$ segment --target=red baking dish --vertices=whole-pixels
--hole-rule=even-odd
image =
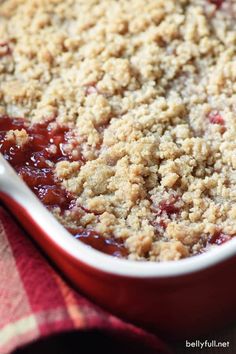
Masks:
[[[99,252],[73,238],[50,213],[4,160],[0,155],[0,198],[20,221],[39,245],[61,270],[72,282],[92,299],[113,313],[171,339],[181,338],[187,339],[200,336],[223,326],[234,320],[236,316],[236,287],[234,281],[234,275],[236,268],[236,238],[203,254],[183,260],[159,263],[151,262],[137,262],[119,259]]]

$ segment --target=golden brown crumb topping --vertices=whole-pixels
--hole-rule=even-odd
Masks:
[[[159,261],[180,259],[200,252],[217,232],[233,237],[236,233],[236,23],[236,3],[232,0],[218,1],[198,0],[35,0],[4,0],[0,6],[0,116],[25,117],[32,124],[55,117],[58,124],[69,126],[85,162],[58,162],[55,172],[66,188],[76,196],[78,205],[91,211],[78,218],[77,213],[69,213],[63,222],[92,228],[106,237],[112,234],[116,238],[124,239],[130,254],[128,258]],[[20,144],[24,144],[27,139],[25,131],[15,133]],[[68,143],[67,150],[73,150],[75,145]],[[13,138],[13,133],[9,131],[9,139]]]

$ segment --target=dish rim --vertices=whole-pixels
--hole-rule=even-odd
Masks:
[[[52,243],[77,261],[85,264],[102,272],[118,276],[137,278],[165,278],[183,276],[199,272],[223,262],[236,255],[236,237],[222,245],[214,247],[206,252],[199,255],[178,260],[157,262],[145,261],[135,261],[117,258],[113,256],[105,254],[89,246],[74,238],[45,207],[13,169],[4,159],[0,153],[0,191],[13,201],[15,206],[23,208],[26,212],[31,220],[39,226],[42,231]]]

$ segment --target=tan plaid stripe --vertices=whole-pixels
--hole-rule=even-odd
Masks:
[[[39,336],[38,325],[35,317],[33,314],[25,318],[22,318],[15,322],[10,323],[2,328],[0,332],[0,354],[4,354],[8,353],[15,348],[24,344],[38,337]]]

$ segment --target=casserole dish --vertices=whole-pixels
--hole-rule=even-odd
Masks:
[[[0,198],[19,220],[33,238],[73,284],[81,290],[93,300],[116,315],[171,339],[188,339],[202,335],[221,327],[235,319],[236,303],[236,289],[233,278],[236,259],[236,238],[203,254],[183,260],[159,263],[145,262],[137,262],[118,259],[95,250],[72,237],[59,223],[41,203],[3,158],[0,155]]]

